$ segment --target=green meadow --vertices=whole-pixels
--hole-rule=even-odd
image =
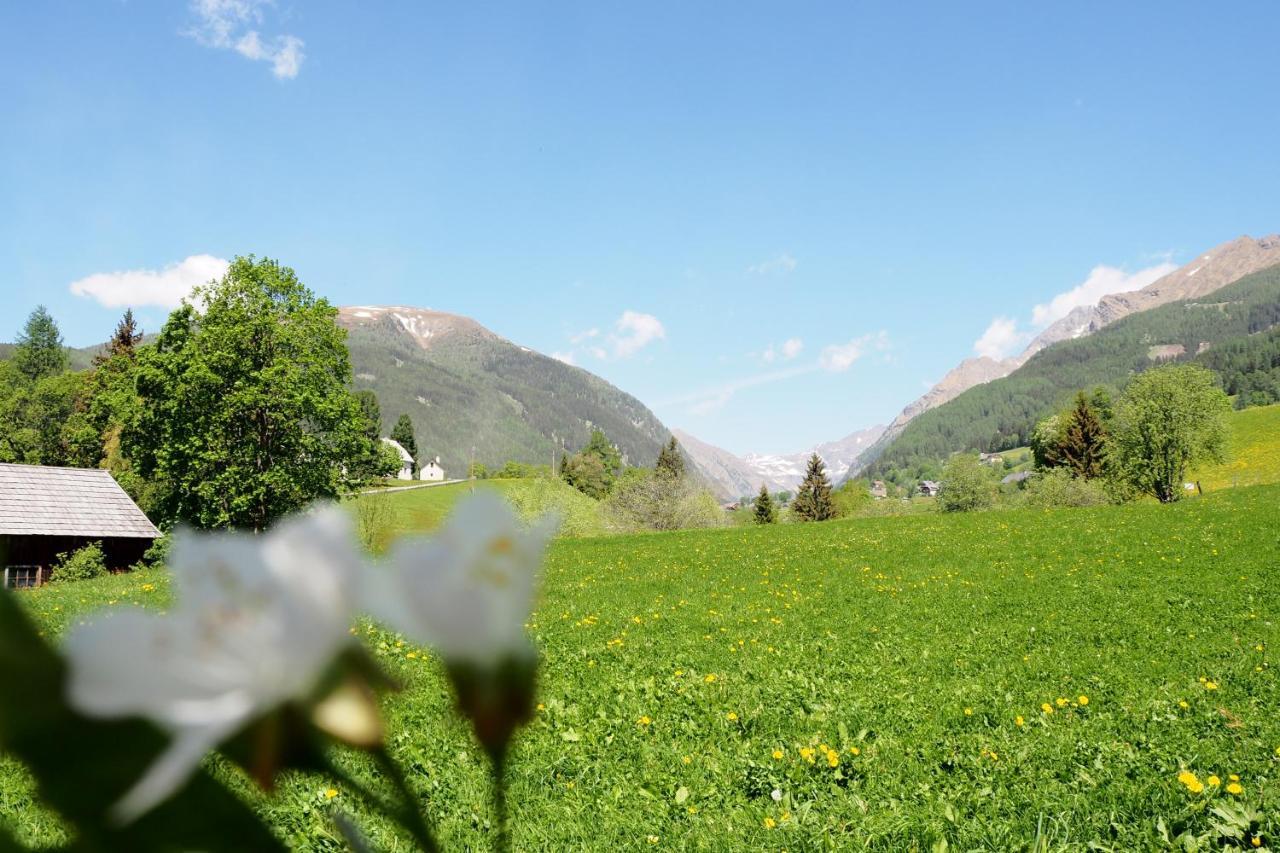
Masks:
[[[817,524],[559,540],[551,548],[541,600],[530,626],[543,655],[536,721],[518,739],[510,770],[515,849],[1096,850],[1267,848],[1280,828],[1280,687],[1272,662],[1280,588],[1280,485],[1225,490],[1176,504],[858,519]],[[389,742],[436,821],[446,849],[487,849],[492,841],[485,763],[464,725],[447,719],[450,694],[435,659],[372,624],[357,628],[404,689],[385,698]],[[297,849],[341,849],[328,817],[335,806],[365,816],[351,790],[320,776],[293,775],[271,796],[256,795],[237,771],[220,766],[217,773],[254,801],[273,826]],[[96,607],[138,602],[162,608],[169,597],[165,573],[155,571],[27,592],[21,599],[52,638]],[[26,844],[48,844],[63,837],[55,817],[38,808],[21,768],[0,762],[0,819]],[[371,840],[382,849],[410,849],[371,818]],[[420,510],[449,494],[445,488],[401,493]],[[357,779],[376,773],[358,754],[341,759]]]
[[[1227,458],[1224,463],[1204,466],[1190,474],[1190,479],[1200,481],[1204,490],[1280,482],[1280,404],[1251,408],[1231,413],[1228,421],[1230,426]]]

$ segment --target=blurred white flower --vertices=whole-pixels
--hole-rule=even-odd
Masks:
[[[527,658],[533,650],[524,627],[529,616],[546,545],[557,524],[554,518],[545,518],[531,528],[525,528],[508,504],[499,495],[482,492],[461,501],[441,530],[433,537],[404,540],[393,548],[388,569],[375,573],[379,581],[369,584],[368,611],[415,640],[434,647],[446,661],[491,669],[510,657]]]
[[[113,809],[120,820],[132,820],[161,802],[185,782],[207,752],[257,718],[292,699],[308,697],[339,652],[352,641],[350,630],[360,563],[348,514],[332,508],[285,522],[267,534],[179,532],[170,556],[176,599],[174,609],[165,615],[129,608],[73,630],[65,644],[70,667],[68,690],[71,705],[86,715],[111,718],[138,715],[148,718],[172,735],[171,745]]]

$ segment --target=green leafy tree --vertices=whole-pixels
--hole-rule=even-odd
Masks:
[[[381,436],[381,413],[379,401],[375,392],[366,388],[355,393],[364,419],[364,435],[372,441],[377,441]]]
[[[607,496],[614,480],[608,476],[600,457],[591,453],[581,452],[569,457],[565,470],[562,476],[567,483],[589,497],[599,500]]]
[[[401,444],[413,459],[414,473],[418,473],[418,451],[414,426],[409,415],[405,413],[400,415],[391,432],[390,438]]]
[[[792,511],[801,521],[821,521],[835,518],[836,512],[831,491],[831,485],[825,471],[825,465],[820,457],[815,452],[809,459],[805,476],[792,503]]]
[[[594,429],[588,442],[579,452],[561,461],[561,478],[591,498],[602,499],[608,495],[623,472],[623,463],[620,451],[607,437],[603,431]]]
[[[1190,466],[1202,461],[1223,461],[1225,453],[1227,430],[1225,415],[1231,409],[1227,395],[1216,385],[1213,373],[1196,365],[1171,365],[1146,371],[1133,379],[1116,408],[1116,425],[1113,438],[1116,460],[1123,478],[1141,493],[1152,495],[1162,502],[1177,501],[1182,495],[1186,472]]]
[[[623,470],[623,461],[619,449],[611,442],[603,431],[599,429],[594,429],[587,444],[581,452],[587,454],[596,456],[600,460],[610,486]]]
[[[777,508],[765,484],[762,483],[760,490],[753,503],[753,521],[757,524],[771,524],[777,522]]]
[[[1074,405],[1062,428],[1056,455],[1074,476],[1093,480],[1104,475],[1106,466],[1107,434],[1102,419],[1091,402],[1083,392],[1078,392]]]
[[[685,470],[685,462],[676,439],[673,435],[660,452],[654,469],[661,474],[675,478],[683,477]]]
[[[45,307],[41,304],[29,316],[17,339],[13,357],[14,365],[31,382],[66,371],[68,364],[68,358],[63,346],[63,339],[56,323]]]
[[[157,509],[162,522],[185,522],[200,528],[238,527],[260,529],[318,499],[333,498],[351,487],[344,471],[367,445],[360,405],[349,390],[351,375],[343,331],[336,324],[336,309],[312,294],[291,271],[274,260],[236,257],[222,280],[197,289],[191,300],[171,314],[154,345],[138,350],[138,404],[122,434],[122,449],[142,476],[158,483]]]
[[[943,469],[937,507],[944,512],[962,512],[988,508],[993,504],[997,487],[989,467],[981,464],[977,457],[969,452],[952,455]]]
[[[470,463],[468,470],[468,477],[471,479],[476,479],[480,480],[487,479],[489,475],[488,469],[486,465],[477,461]]]

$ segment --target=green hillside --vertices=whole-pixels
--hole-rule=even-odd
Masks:
[[[1226,463],[1202,467],[1189,475],[1190,480],[1199,481],[1204,490],[1214,490],[1239,486],[1280,483],[1280,404],[1233,412],[1229,420],[1228,457]]]
[[[357,388],[370,388],[377,394],[387,430],[401,413],[409,413],[414,423],[418,447],[424,457],[440,456],[446,473],[463,475],[471,458],[490,466],[499,466],[507,460],[546,465],[559,458],[562,446],[571,452],[586,444],[593,426],[601,428],[633,464],[652,465],[670,432],[641,402],[585,370],[565,364],[502,339],[468,320],[465,331],[437,338],[425,350],[393,320],[349,329],[348,343]]]
[[[1280,644],[1279,486],[1230,490],[1170,506],[1143,504],[1092,509],[943,515],[560,541],[552,546],[541,602],[529,626],[543,654],[536,721],[520,736],[509,763],[515,849],[1065,850],[1246,849],[1270,847],[1280,828],[1280,683],[1269,659]],[[452,704],[437,661],[372,624],[358,630],[404,689],[385,698],[390,750],[405,765],[448,850],[492,848],[485,764],[465,727],[441,720]],[[337,849],[329,814],[336,804],[369,827],[373,849],[409,849],[363,809],[349,788],[322,775],[290,773],[269,798],[252,790],[244,775],[216,761],[214,773],[245,796],[295,850]],[[54,639],[98,605],[167,606],[168,576],[157,570],[24,593],[20,599]],[[23,769],[0,758],[0,823],[28,845],[48,845],[64,838],[55,818],[37,805]],[[341,764],[360,781],[376,778],[372,763],[353,755]],[[1195,774],[1198,793],[1178,780],[1182,772]]]
[[[1249,276],[1212,294],[1211,300],[1173,303],[1129,316],[1086,337],[1060,342],[1041,351],[1010,376],[971,388],[951,401],[914,418],[903,431],[870,465],[868,473],[882,476],[904,471],[907,476],[960,450],[998,450],[1025,445],[1037,420],[1063,406],[1078,389],[1106,386],[1119,390],[1132,375],[1162,361],[1160,355],[1182,349],[1176,360],[1194,359],[1205,344],[1211,348],[1202,357],[1206,361],[1217,345],[1234,352],[1250,337],[1272,330],[1280,321],[1280,269],[1280,265]],[[1280,357],[1269,350],[1231,361],[1236,372],[1250,372],[1250,363]]]

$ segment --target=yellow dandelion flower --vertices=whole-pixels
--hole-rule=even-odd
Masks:
[[[647,726],[651,724],[651,718],[647,715],[642,715],[637,721],[638,726]]]
[[[1199,793],[1204,790],[1204,786],[1195,774],[1189,771],[1185,770],[1178,774],[1177,780],[1193,793]]]
[[[649,844],[654,845],[658,844],[660,838],[656,835],[651,834],[647,836],[647,840]]]
[[[1181,709],[1187,709],[1191,706],[1184,700],[1179,700],[1178,704]],[[1280,748],[1277,749],[1278,754],[1280,754]]]
[[[1214,787],[1218,787],[1221,783],[1220,778],[1216,775],[1210,775],[1206,780],[1209,786]]]
[[[1230,782],[1225,789],[1227,792],[1233,795],[1239,795],[1243,793],[1243,788],[1239,782]]]
[[[972,707],[966,707],[963,712],[965,716],[972,716],[973,712]]]
[[[1016,726],[1020,727],[1024,725],[1024,718],[1020,715],[1015,717],[1014,722]]]
[[[764,826],[768,829],[773,829],[776,825],[776,821],[771,817],[764,817]]]
[[[731,711],[726,714],[726,719],[730,721],[738,721],[738,716],[735,712]]]
[[[713,673],[709,673],[704,677],[704,682],[709,684],[713,683],[717,680],[717,676]]]
[[[811,764],[815,763],[815,757],[816,751],[810,747],[802,747],[800,750],[800,754],[802,758]]]
[[[833,768],[839,766],[839,755],[836,751],[831,751],[826,754],[829,766]]]
[[[860,755],[860,748],[856,746],[850,746],[849,751],[852,755],[856,756]]]
[[[330,788],[325,791],[325,797],[328,799],[332,799],[339,796],[339,792],[335,788]]]
[[[1218,689],[1218,684],[1213,681],[1206,681],[1204,684],[1205,689],[1212,691]]]
[[[1089,703],[1089,696],[1081,694],[1077,699],[1077,703],[1081,706],[1087,706]]]
[[[1059,708],[1065,707],[1069,702],[1065,697],[1060,697],[1054,701]]]
[[[772,753],[772,757],[776,760],[781,760],[784,756],[784,752],[780,749],[775,749]]]
[[[682,757],[682,763],[686,765],[690,765],[692,761],[691,757],[686,755]]]
[[[1046,714],[1053,714],[1054,710],[1052,706],[1047,702],[1041,704],[1041,708],[1042,712]]]

